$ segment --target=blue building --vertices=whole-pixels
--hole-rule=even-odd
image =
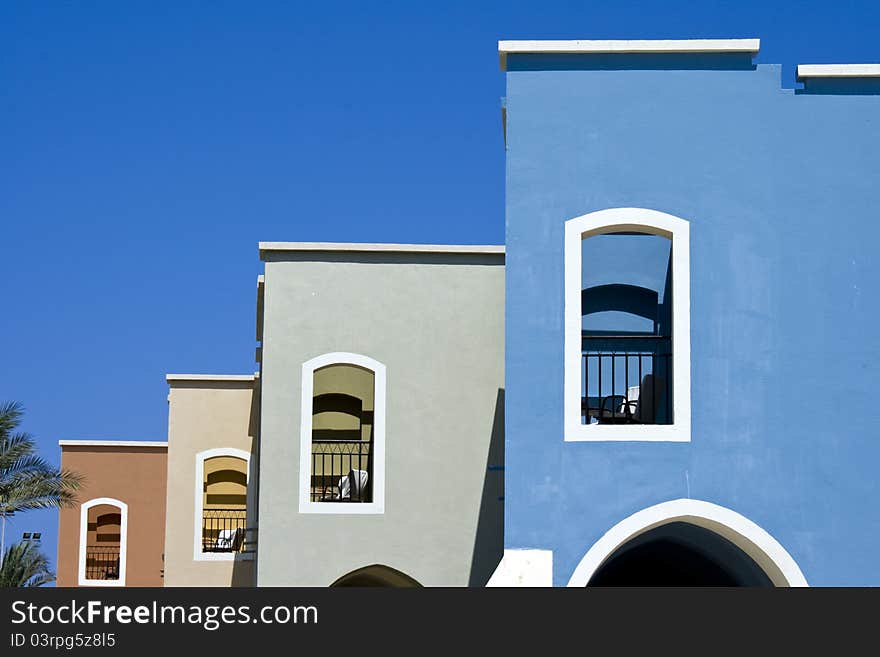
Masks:
[[[880,65],[800,65],[798,89],[783,88],[781,66],[754,64],[758,40],[500,42],[499,49],[508,84],[503,109],[507,161],[506,246],[261,242],[264,272],[256,282],[256,373],[169,375],[169,442],[63,441],[65,465],[90,475],[96,487],[60,516],[59,571],[70,585],[295,586],[747,585],[751,586],[878,585],[880,418],[876,291],[880,283]],[[120,453],[142,462],[132,445],[154,451],[154,464],[118,469]],[[148,496],[119,473],[147,471]],[[164,540],[143,543],[127,536],[158,535],[164,517]]]
[[[504,110],[507,157],[506,226],[506,341],[505,556],[490,584],[623,584],[878,585],[880,421],[876,288],[880,282],[880,205],[880,65],[812,65],[798,67],[799,89],[782,88],[780,65],[755,64],[757,39],[695,41],[515,41],[498,43],[507,86]]]

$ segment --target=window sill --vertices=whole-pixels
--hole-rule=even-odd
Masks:
[[[193,556],[195,561],[209,562],[216,561],[220,562],[233,561],[250,561],[254,559],[253,553],[215,552],[217,553],[211,552],[205,553],[201,552]]]
[[[79,579],[78,584],[79,586],[98,587],[124,587],[125,585],[123,581],[119,580],[101,580]]]
[[[349,515],[377,515],[384,514],[384,504],[379,502],[363,503],[337,502],[323,502],[301,501],[299,507],[299,513],[304,514]]]
[[[690,427],[682,424],[660,425],[603,425],[595,424],[591,425],[577,424],[566,428],[564,442],[690,442]]]

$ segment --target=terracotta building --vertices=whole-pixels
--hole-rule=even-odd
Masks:
[[[85,485],[78,493],[79,504],[59,511],[57,582],[58,587],[79,586],[163,586],[165,525],[165,502],[167,471],[167,442],[61,440],[61,468],[75,471],[85,476]]]

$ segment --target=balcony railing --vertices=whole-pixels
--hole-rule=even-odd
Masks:
[[[86,547],[86,578],[90,580],[119,580],[120,556],[120,550],[119,546],[104,546],[90,545]]]
[[[247,513],[245,509],[215,508],[203,510],[202,531],[202,552],[223,553],[236,553],[245,551],[247,531]]]
[[[373,445],[372,441],[358,440],[312,439],[311,483],[310,498],[312,502],[372,502],[372,457]]]
[[[671,341],[669,337],[645,335],[584,335],[582,341],[582,424],[672,424],[672,364]]]

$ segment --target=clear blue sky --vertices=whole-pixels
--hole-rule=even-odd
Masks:
[[[87,3],[7,2],[0,4],[0,277],[2,292],[0,399],[18,399],[27,406],[26,428],[37,436],[46,457],[57,462],[59,438],[158,439],[166,438],[166,372],[253,372],[255,278],[260,271],[258,240],[301,240],[502,243],[504,159],[499,103],[505,87],[495,48],[499,38],[658,38],[761,37],[760,63],[782,63],[790,87],[796,63],[880,62],[880,4],[876,0],[808,2],[695,2],[691,0],[578,2],[491,2],[91,2]],[[46,551],[55,556],[56,513],[34,511],[14,521],[12,539],[27,530],[44,530]]]

